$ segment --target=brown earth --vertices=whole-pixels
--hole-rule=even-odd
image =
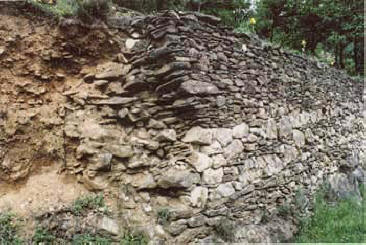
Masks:
[[[61,31],[56,23],[35,16],[20,14],[17,9],[10,7],[4,7],[0,16],[0,142],[0,159],[3,163],[0,167],[0,211],[10,208],[14,212],[25,216],[57,206],[67,205],[79,196],[87,192],[85,188],[78,184],[75,178],[61,173],[65,162],[65,147],[63,135],[63,124],[65,97],[62,93],[72,87],[77,87],[80,82],[80,78],[76,76],[80,70],[82,65],[87,66],[101,59],[100,50],[107,40],[105,34],[97,30],[90,32],[86,35],[66,30],[69,36],[65,36],[65,30]]]

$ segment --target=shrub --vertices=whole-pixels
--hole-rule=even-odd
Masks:
[[[104,212],[108,212],[108,210],[105,204],[103,194],[99,194],[97,195],[93,195],[85,196],[81,197],[74,201],[72,208],[72,210],[75,215],[79,215],[83,213],[83,211],[87,210],[88,209],[98,209],[103,208],[104,210]]]

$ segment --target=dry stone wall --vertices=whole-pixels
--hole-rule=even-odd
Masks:
[[[109,24],[129,34],[120,58],[124,64],[109,62],[97,66],[97,72],[84,74],[85,88],[98,90],[95,95],[85,92],[84,98],[70,92],[68,96],[75,101],[77,109],[67,113],[65,133],[71,139],[79,139],[74,159],[67,162],[83,183],[95,189],[103,189],[114,180],[125,188],[121,192],[121,208],[131,210],[129,218],[142,224],[148,220],[153,220],[157,210],[165,208],[171,213],[170,222],[165,228],[165,233],[170,239],[184,243],[210,235],[213,227],[227,217],[240,222],[242,226],[260,223],[264,210],[270,214],[276,213],[279,206],[293,203],[295,190],[304,189],[306,193],[313,193],[327,175],[337,171],[340,166],[359,167],[358,157],[364,132],[360,111],[362,104],[362,84],[353,81],[342,72],[297,55],[292,54],[256,40],[233,35],[229,30],[216,28],[217,19],[203,15],[169,12],[159,16],[140,18],[110,18]],[[244,241],[248,237],[238,235],[236,241]]]
[[[61,94],[65,101],[60,112],[63,128],[63,148],[61,152],[64,170],[76,176],[80,182],[93,191],[115,189],[123,224],[149,231],[149,236],[176,244],[203,240],[211,241],[214,229],[228,220],[235,223],[234,242],[277,241],[271,232],[286,229],[292,232],[294,228],[275,218],[280,206],[296,206],[295,192],[304,192],[304,211],[308,208],[312,194],[327,176],[342,169],[363,171],[365,161],[362,143],[365,137],[362,116],[362,98],[363,84],[352,80],[344,73],[300,55],[295,55],[250,36],[233,34],[229,29],[217,27],[219,19],[201,14],[167,12],[156,16],[136,17],[109,17],[108,24],[110,29],[105,31],[122,47],[110,57],[99,56],[98,62],[82,65],[74,76],[81,79]],[[77,35],[80,27],[70,21],[63,24],[65,36]],[[264,214],[274,219],[268,226],[262,225]],[[42,57],[51,61],[58,58],[51,54]],[[106,35],[98,33],[102,40]]]

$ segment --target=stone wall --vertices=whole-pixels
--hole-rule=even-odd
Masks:
[[[119,44],[121,49],[106,57],[99,55],[97,60],[80,66],[67,90],[61,93],[65,100],[61,111],[63,130],[64,149],[60,150],[64,164],[62,169],[72,174],[89,189],[95,191],[114,189],[123,224],[149,232],[151,237],[168,241],[173,244],[212,239],[214,230],[228,222],[235,223],[234,242],[280,240],[269,233],[269,229],[293,229],[278,219],[280,207],[298,207],[296,193],[304,193],[300,211],[307,211],[313,193],[327,176],[344,169],[352,171],[366,165],[362,145],[365,136],[361,113],[363,84],[352,80],[345,73],[300,55],[295,55],[250,36],[233,34],[229,29],[217,27],[219,19],[201,14],[168,12],[157,16],[137,17],[109,17],[108,24],[110,29],[103,32],[114,38],[109,39],[111,45]],[[61,29],[66,38],[74,39],[80,30],[79,26],[66,22]],[[57,60],[57,55],[44,54],[43,59],[50,62]],[[72,46],[62,45],[57,50],[61,53]],[[265,227],[264,216],[272,217],[272,221]]]

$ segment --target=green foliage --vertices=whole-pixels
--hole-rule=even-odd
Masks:
[[[185,10],[186,2],[188,1],[176,0],[148,0],[150,1],[142,0],[113,0],[114,3],[120,6],[131,9],[139,11],[143,13],[151,13],[155,12],[169,9],[172,10]]]
[[[277,208],[278,215],[283,217],[284,218],[289,217],[287,216],[291,215],[292,211],[290,205],[286,203],[281,205]]]
[[[36,244],[41,243],[52,244],[56,239],[56,237],[51,234],[47,229],[41,227],[37,227],[32,239],[32,241],[36,243]]]
[[[55,16],[56,18],[67,17],[75,16],[78,12],[79,6],[78,2],[74,0],[57,0],[56,4],[52,5],[40,2],[36,0],[27,0],[27,3],[31,5],[35,9],[41,12],[50,16]]]
[[[22,240],[17,236],[17,229],[19,225],[17,220],[14,214],[8,213],[0,213],[0,244],[21,244]]]
[[[78,4],[79,6],[76,13],[78,17],[87,22],[92,22],[95,18],[102,19],[102,20],[106,19],[107,15],[110,10],[111,2],[111,0],[78,0]]]
[[[269,212],[265,209],[262,210],[261,223],[265,224],[269,222],[270,221],[270,217]]]
[[[107,213],[108,211],[104,201],[104,197],[102,193],[101,194],[95,195],[90,195],[81,197],[74,201],[72,208],[72,212],[76,215],[81,215],[85,210],[90,209],[103,209],[103,212]]]
[[[110,10],[111,0],[57,0],[55,5],[53,5],[41,2],[37,0],[27,0],[27,3],[35,9],[47,15],[56,17],[56,18],[77,16],[81,19],[88,22],[92,21],[96,18],[104,20]]]
[[[346,69],[350,74],[363,73],[363,50],[362,46],[363,38],[363,15],[362,11],[363,7],[362,1],[324,0],[259,0],[257,6],[257,11],[255,16],[258,20],[256,30],[259,35],[290,49],[308,52],[316,56],[322,61],[329,64],[333,64],[339,68]],[[319,53],[319,43],[321,47],[322,54]],[[305,47],[301,46],[304,40],[306,43]]]
[[[214,227],[215,231],[216,234],[225,241],[232,242],[234,238],[235,232],[235,226],[233,222],[227,218],[222,218],[219,223]]]
[[[158,223],[164,225],[168,223],[170,219],[171,213],[169,209],[168,208],[165,208],[158,210],[157,215]]]
[[[253,13],[249,9],[250,5],[250,1],[246,0],[238,0],[224,1],[217,0],[213,1],[200,1],[204,3],[201,8],[203,13],[217,16],[221,18],[222,24],[236,28],[239,28],[239,30],[242,30],[243,26],[249,19],[249,18]]]
[[[72,244],[77,245],[95,244],[102,245],[112,244],[112,242],[110,238],[101,237],[88,234],[78,234],[73,237]]]
[[[296,238],[296,242],[329,242],[333,243],[338,242],[366,242],[366,224],[365,220],[366,210],[366,203],[365,198],[363,199],[362,205],[355,199],[342,200],[335,204],[331,205],[326,201],[326,192],[323,190],[317,193],[313,216],[303,222],[300,228],[300,231]],[[366,188],[362,185],[361,192],[363,197],[366,196]]]
[[[146,245],[148,244],[148,240],[147,237],[142,234],[135,234],[128,232],[127,232],[121,240],[120,243],[122,245]]]

